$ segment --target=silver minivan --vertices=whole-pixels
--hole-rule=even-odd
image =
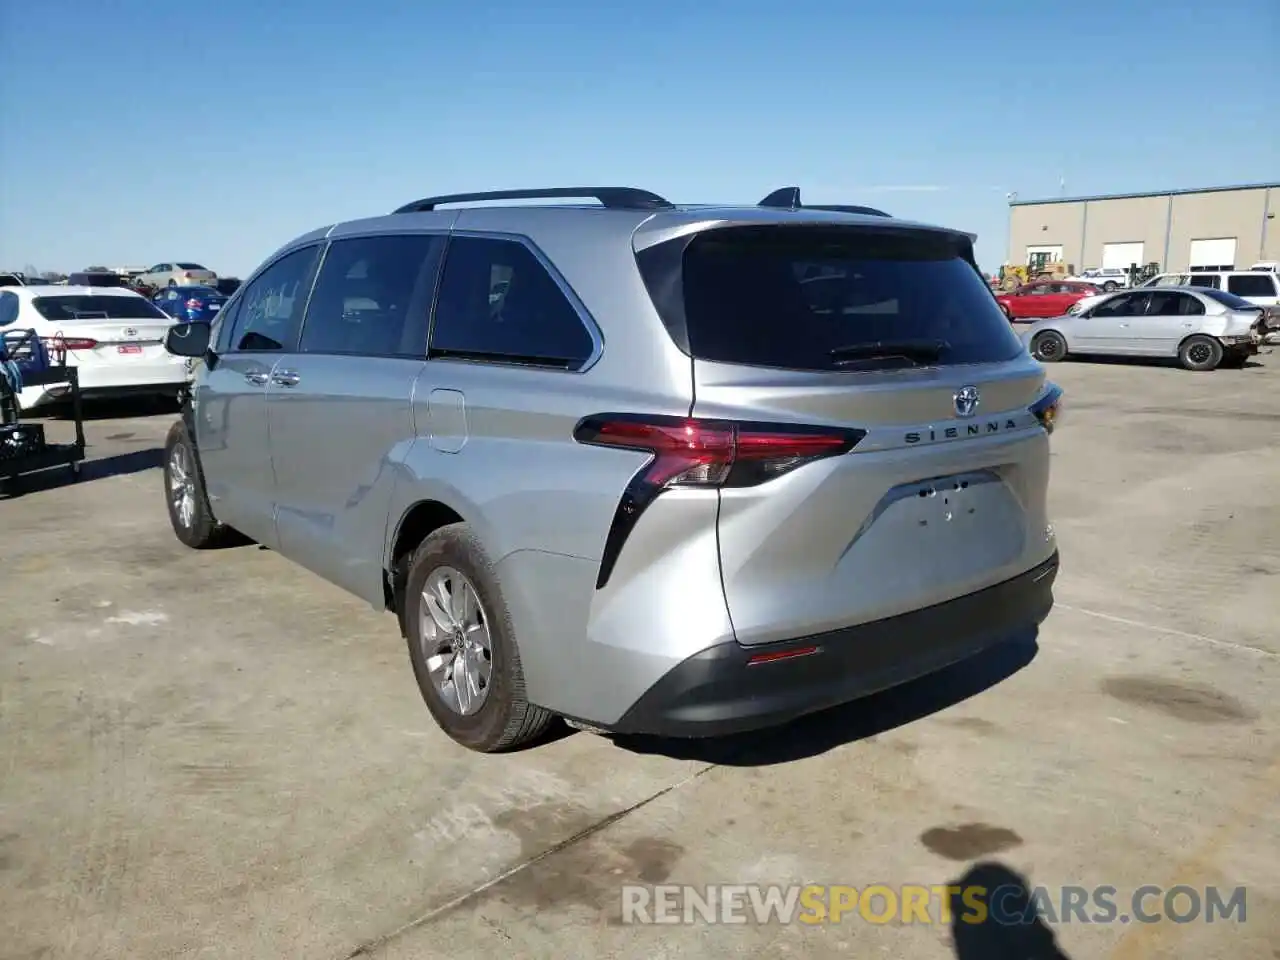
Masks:
[[[681,206],[634,188],[555,188],[426,198],[383,216],[326,226],[289,242],[243,283],[212,325],[189,322],[171,330],[169,350],[197,360],[190,398],[166,443],[165,494],[175,534],[194,549],[249,537],[397,617],[424,700],[440,726],[465,747],[494,752],[532,740],[556,717],[600,731],[703,737],[771,725],[901,683],[1033,628],[1049,614],[1059,554],[1046,509],[1050,441],[1062,396],[1008,325],[974,263],[972,235],[850,208],[805,207],[789,187],[750,207]]]

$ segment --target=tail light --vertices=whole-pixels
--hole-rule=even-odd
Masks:
[[[203,308],[203,303],[200,299],[192,298],[187,300],[185,305],[188,310],[199,310]]]
[[[1057,385],[1051,382],[1046,384],[1045,390],[1039,398],[1030,409],[1047,433],[1052,433],[1061,416],[1062,406],[1064,395],[1063,390]]]
[[[53,337],[51,338],[41,338],[42,342],[47,348],[57,351],[73,351],[92,350],[98,345],[98,341],[90,338],[73,338]]]
[[[630,481],[619,503],[606,541],[597,583],[597,590],[607,583],[620,551],[643,511],[665,490],[673,488],[723,489],[757,486],[816,460],[847,453],[866,435],[864,430],[782,424],[762,424],[663,416],[606,414],[583,419],[574,430],[574,437],[579,443],[649,453],[651,458]]]

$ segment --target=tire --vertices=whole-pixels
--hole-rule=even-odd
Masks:
[[[1224,354],[1222,345],[1217,339],[1204,335],[1193,335],[1185,340],[1179,348],[1178,357],[1180,363],[1187,370],[1202,372],[1214,370],[1221,364]]]
[[[457,743],[476,752],[497,753],[520,747],[544,734],[555,715],[528,702],[513,625],[498,582],[482,545],[465,523],[455,523],[440,528],[425,539],[409,561],[403,605],[403,620],[412,667],[422,696],[437,725]],[[456,606],[428,603],[424,591],[457,599],[469,590],[473,602],[466,604],[460,617]],[[469,643],[462,655],[449,652],[459,643]],[[467,668],[463,678],[453,672],[453,664]]]
[[[1118,289],[1118,285],[1113,281],[1108,281],[1103,284],[1102,288],[1104,292],[1111,293]]]
[[[1036,335],[1031,343],[1031,352],[1033,357],[1043,363],[1059,362],[1067,357],[1067,344],[1063,336],[1055,331],[1045,331]]]
[[[209,504],[195,448],[184,423],[180,420],[170,428],[165,445],[164,474],[165,500],[172,528],[178,539],[191,549],[209,549],[224,545],[233,539],[233,531],[215,520]]]

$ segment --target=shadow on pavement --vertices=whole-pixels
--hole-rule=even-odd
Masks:
[[[720,738],[680,739],[617,735],[612,738],[618,746],[639,754],[656,754],[729,766],[765,766],[816,756],[837,747],[895,729],[962,702],[998,684],[1028,665],[1038,653],[1038,631],[1034,629],[935,673],[880,693],[792,721],[784,726]]]
[[[999,862],[987,861],[976,864],[952,884],[953,890],[950,900],[952,943],[957,960],[1071,960],[1057,944],[1053,933],[1038,915],[1030,890],[1024,878]],[[982,906],[975,911],[975,902]]]
[[[120,475],[132,474],[159,467],[163,464],[163,449],[156,447],[95,459],[82,460],[79,476],[74,475],[68,466],[60,466],[19,476],[0,483],[0,500],[17,498],[23,495]]]
[[[104,420],[141,418],[164,415],[176,416],[180,408],[176,400],[170,398],[145,395],[96,399],[88,396],[82,400],[82,417],[85,423]],[[70,421],[73,415],[70,401],[60,401],[46,406],[37,407],[24,416],[34,419],[46,419],[52,421]]]

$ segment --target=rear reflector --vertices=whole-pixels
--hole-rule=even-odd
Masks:
[[[605,586],[623,545],[642,512],[664,490],[675,487],[717,489],[756,486],[783,475],[807,463],[849,452],[866,434],[865,430],[789,424],[767,424],[653,415],[603,414],[581,420],[573,433],[579,443],[648,453],[652,456],[629,483],[618,506],[606,542],[596,588]]]
[[[773,662],[811,655],[817,653],[819,649],[816,645],[797,648],[760,653],[751,656],[748,661],[748,666]]]

